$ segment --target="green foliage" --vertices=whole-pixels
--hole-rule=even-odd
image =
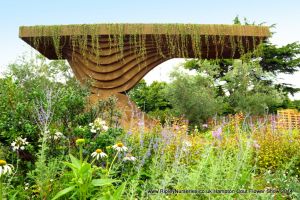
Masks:
[[[94,139],[92,137],[90,143],[94,148],[95,150],[95,147],[99,148],[104,149],[108,146],[112,146],[114,144],[118,137],[124,135],[124,130],[120,128],[118,129],[114,129],[110,128],[108,131],[100,133],[100,135]]]
[[[101,187],[112,184],[112,183],[117,182],[117,180],[109,179],[93,179],[93,174],[95,170],[90,163],[78,159],[72,155],[70,153],[70,158],[71,162],[65,162],[65,165],[72,169],[72,181],[70,182],[70,186],[57,193],[57,195],[52,199],[54,200],[59,198],[71,192],[72,192],[71,198],[77,197],[77,199],[84,200],[88,199],[88,198],[92,197],[93,189],[95,187]]]
[[[195,76],[186,74],[178,70],[174,71],[172,75],[174,79],[172,83],[168,86],[167,90],[167,94],[173,106],[175,111],[179,113],[184,115],[192,124],[198,124],[203,122],[212,116],[220,112],[222,101],[222,99],[216,97],[217,95],[216,91],[213,85],[212,78],[198,75]]]
[[[247,146],[244,144],[240,144],[244,146],[242,146],[240,152],[232,152],[226,149],[222,150],[219,148],[205,147],[204,151],[199,160],[185,178],[181,179],[178,183],[177,187],[182,189],[190,187],[191,188],[202,188],[207,191],[208,189],[221,190],[226,188],[235,191],[245,189],[252,189],[250,185],[254,182],[253,166],[251,166],[251,145]],[[235,198],[240,196],[235,192],[231,194],[221,195],[207,192],[203,194],[196,194],[198,199],[205,199],[209,198],[218,199],[230,199]],[[191,194],[188,194],[187,197],[193,199]]]
[[[200,60],[191,60],[186,62],[185,67],[189,69],[196,69],[202,77],[208,78],[212,79],[211,84],[215,86],[213,94],[216,90],[216,95],[209,95],[210,98],[219,97],[218,102],[222,102],[222,109],[217,108],[216,111],[226,114],[240,112],[255,114],[262,114],[265,112],[275,112],[278,107],[283,107],[281,104],[283,96],[287,92],[292,93],[298,91],[287,84],[278,84],[273,81],[278,72],[293,73],[299,66],[299,60],[297,56],[299,53],[299,46],[296,42],[279,48],[269,43],[267,43],[260,46],[256,53],[246,55],[241,59],[251,63],[249,64],[242,63],[238,64],[232,59],[221,59],[216,61]],[[178,103],[182,93],[168,95],[173,98],[168,100],[164,91],[166,87],[166,83],[159,83],[155,82],[148,87],[145,82],[141,82],[129,93],[131,97],[143,111],[145,111],[150,115],[158,116],[164,122],[166,118],[166,114],[174,114],[174,109],[179,114],[187,115],[187,107],[178,109]],[[255,22],[251,23],[245,18],[243,24],[240,20],[238,16],[234,19],[234,23],[238,26],[244,25],[255,25]],[[190,119],[196,114],[190,114],[189,121],[203,121],[213,114],[209,113],[208,115],[200,117],[203,119]],[[258,62],[262,66],[256,66]],[[187,102],[185,98],[182,102]],[[192,112],[197,112],[194,108]],[[175,98],[176,94],[179,98]]]
[[[77,138],[86,138],[86,140],[88,144],[85,149],[89,152],[93,152],[94,150],[99,148],[102,149],[106,149],[107,146],[112,146],[120,136],[124,135],[124,130],[120,128],[110,128],[106,131],[99,131],[96,133],[92,133],[90,127],[84,126],[86,127],[76,127],[72,135]]]
[[[275,74],[281,73],[292,74],[299,70],[300,66],[300,59],[298,56],[300,53],[300,44],[296,42],[279,47],[275,45],[270,43],[266,43],[262,45],[262,50],[261,59],[259,63],[264,71],[271,72]]]
[[[4,78],[0,79],[1,84],[0,103],[0,134],[1,142],[5,147],[5,155],[0,156],[8,158],[9,162],[15,165],[19,165],[19,176],[25,175],[31,169],[27,176],[30,181],[31,186],[29,191],[37,194],[36,196],[42,198],[51,197],[48,192],[55,191],[59,188],[54,188],[52,181],[59,175],[62,168],[59,160],[69,149],[70,145],[69,136],[72,141],[71,132],[73,128],[83,123],[86,124],[92,121],[88,117],[90,112],[86,112],[87,98],[89,92],[87,87],[81,87],[70,72],[70,68],[64,61],[56,61],[48,62],[42,56],[37,56],[36,59],[29,60],[25,58],[9,66],[9,71]],[[24,149],[20,149],[15,152],[7,150],[11,144],[18,136],[26,138],[29,143]],[[58,131],[63,132],[64,137],[57,140],[53,140],[53,134]],[[21,198],[22,194],[18,192],[16,197]],[[13,180],[22,182],[21,178],[20,180]]]
[[[33,161],[33,154],[38,151],[39,140],[42,134],[41,123],[48,123],[47,127],[51,133],[56,130],[67,131],[69,126],[77,125],[76,119],[84,113],[86,102],[86,98],[89,93],[86,87],[80,87],[78,82],[73,77],[70,73],[69,68],[64,61],[57,61],[47,62],[44,57],[37,56],[36,59],[27,59],[23,58],[19,61],[13,64],[9,65],[9,70],[5,77],[0,79],[1,84],[0,89],[0,135],[1,141],[4,145],[9,146],[13,140],[19,136],[26,138],[30,144],[25,150],[20,152],[20,158]],[[14,152],[12,155],[16,155]]]
[[[229,104],[237,114],[239,112],[254,114],[262,114],[269,111],[269,108],[277,106],[281,103],[282,99],[281,94],[273,87],[269,85],[265,85],[264,82],[255,77],[263,77],[267,78],[268,74],[263,73],[259,65],[254,62],[250,63],[242,63],[237,61],[233,63],[232,69],[220,80],[225,80],[226,83],[222,86],[229,94],[226,98]]]
[[[148,86],[145,81],[146,80],[141,80],[128,94],[131,100],[133,100],[141,110],[145,112],[150,116],[160,119],[161,122],[165,122],[169,117],[173,115],[172,108],[172,106],[165,93],[168,84],[165,82],[159,82],[155,81],[151,84]]]
[[[172,107],[170,103],[166,98],[164,91],[167,86],[167,83],[154,81],[153,83],[148,86],[146,84],[145,80],[141,80],[137,85],[137,86],[132,89],[129,93],[130,99],[134,101],[142,111],[149,112],[153,112],[159,110],[165,110]]]
[[[299,192],[299,134],[292,132],[294,137],[283,136],[277,130],[271,135],[266,135],[269,125],[259,122],[245,125],[246,120],[239,119],[219,122],[220,126],[212,127],[212,130],[221,130],[219,138],[214,137],[209,129],[204,134],[197,129],[189,131],[185,121],[174,119],[171,124],[159,125],[148,129],[142,126],[134,127],[127,133],[117,123],[120,114],[116,108],[117,99],[113,98],[100,102],[94,107],[90,107],[86,98],[89,94],[88,87],[80,87],[71,74],[67,65],[60,61],[48,62],[41,56],[34,60],[23,60],[10,66],[10,72],[0,79],[0,159],[4,157],[15,166],[15,172],[4,180],[4,198],[13,199],[26,199],[30,198],[47,199],[173,199],[226,199],[237,198],[254,199],[259,198],[266,199],[275,198],[273,194],[264,193],[259,196],[250,193],[241,195],[237,194],[175,194],[171,196],[163,194],[149,194],[152,189],[242,189],[289,188],[294,192],[289,194],[275,194],[281,198],[299,198]],[[174,81],[170,84],[156,82],[149,86],[143,82],[131,93],[140,107],[156,115],[162,115],[175,110],[178,115],[183,114],[193,123],[198,124],[217,113],[224,112],[225,106],[233,112],[241,111],[255,113],[259,113],[267,107],[277,106],[281,96],[273,86],[265,82],[270,76],[264,69],[252,62],[246,63],[240,61],[224,60],[218,62],[191,60],[189,68],[196,68],[198,72],[194,77],[178,71],[173,73]],[[19,136],[26,137],[29,143],[24,149],[10,151],[10,145]],[[104,160],[88,157],[99,148],[103,149],[108,155]],[[128,148],[126,153],[117,151],[111,146],[121,139]],[[100,117],[109,127],[95,130],[92,127]],[[59,30],[53,27],[54,35],[53,42],[59,47],[57,38]],[[82,37],[72,38],[78,42],[86,42],[87,31]],[[123,161],[125,153],[128,156],[135,155],[135,161]],[[122,34],[114,34],[114,40],[120,41],[120,49],[123,38]],[[253,138],[259,135],[256,139],[259,146],[254,148]],[[58,131],[63,133],[58,139],[53,138]],[[171,51],[178,53],[174,44]],[[123,33],[117,26],[116,33]],[[271,169],[271,172],[264,173],[266,169]],[[79,44],[84,50],[85,44]],[[131,42],[137,42],[134,38]],[[247,127],[246,131],[241,129]]]
[[[184,68],[197,70],[197,73],[203,76],[209,76],[213,81],[214,86],[217,91],[218,96],[224,97],[224,113],[234,113],[241,112],[255,114],[262,114],[267,111],[271,112],[275,112],[278,106],[279,108],[284,98],[282,90],[271,84],[268,80],[271,80],[275,78],[272,73],[264,71],[256,60],[244,62],[240,60],[222,60],[218,62],[196,60],[186,61]]]
[[[7,194],[10,198],[23,199],[29,196],[42,199],[51,199],[59,192],[57,197],[78,188],[69,188],[59,193],[62,188],[70,186],[68,177],[63,175],[66,171],[65,167],[60,164],[66,154],[74,151],[74,140],[78,137],[83,136],[87,136],[87,149],[80,153],[85,155],[89,154],[99,147],[104,149],[109,145],[113,145],[119,136],[125,132],[119,128],[118,121],[121,113],[116,109],[117,98],[111,97],[95,106],[91,106],[88,101],[89,89],[88,85],[82,86],[78,83],[70,72],[69,66],[64,61],[54,61],[50,62],[46,61],[44,57],[39,56],[30,60],[23,58],[19,61],[9,66],[9,70],[4,77],[0,79],[1,84],[0,103],[0,127],[1,149],[0,156],[17,167],[17,176],[25,178],[11,178],[11,185],[28,184],[26,191],[19,192],[21,187],[9,188]],[[88,124],[102,116],[108,124],[105,129],[97,130],[97,133],[92,133]],[[20,149],[20,148],[15,151],[9,151],[11,144],[19,137],[26,138],[29,143]],[[106,198],[111,199],[111,197],[120,198],[124,189],[125,185],[123,185],[113,193],[100,194],[98,190],[93,192]],[[95,180],[90,183],[99,186],[108,183]],[[86,163],[83,166],[84,171],[92,165]],[[94,172],[94,166],[91,170]]]
[[[274,73],[272,74],[277,75],[280,73],[289,74],[293,74],[299,70],[300,68],[300,60],[299,56],[300,52],[300,44],[296,42],[279,47],[270,43],[266,43],[262,45],[262,50],[261,59],[259,63],[264,71]],[[288,94],[290,94],[294,95],[294,93],[298,92],[300,88],[296,88],[289,84],[285,83],[274,83],[274,81],[269,79],[267,84],[275,84],[278,89],[281,89]]]
[[[295,100],[290,104],[293,104],[286,107],[290,108],[296,108],[299,112],[300,110],[300,100]]]
[[[54,185],[54,180],[56,180],[61,174],[64,169],[65,169],[61,162],[61,158],[60,157],[54,158],[50,158],[46,160],[43,159],[39,153],[38,158],[38,159],[35,164],[35,169],[31,171],[27,174],[28,180],[27,178],[27,183],[31,185],[30,189],[28,185],[28,192],[30,192],[34,193],[37,198],[42,198],[40,199],[49,198],[53,195],[53,191],[57,191],[57,186]]]
[[[238,16],[236,16],[233,21],[233,24],[240,25],[241,23],[241,22]]]
[[[300,182],[299,178],[295,177],[293,173],[293,169],[288,168],[290,166],[286,165],[287,168],[283,169],[278,170],[274,172],[268,171],[265,172],[266,181],[271,185],[270,189],[273,188],[278,188],[282,191],[279,192],[282,193],[283,199],[289,199],[287,198],[295,199],[299,199],[300,197],[300,187],[299,189]]]

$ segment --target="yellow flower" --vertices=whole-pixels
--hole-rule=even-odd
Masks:
[[[3,175],[7,174],[11,174],[12,172],[13,166],[10,164],[6,164],[8,163],[4,160],[0,160],[0,177]]]
[[[128,148],[127,147],[123,145],[124,144],[120,142],[112,146],[112,148],[120,152],[121,150],[121,152],[124,151],[124,152],[128,150]]]
[[[107,154],[105,153],[100,149],[96,149],[91,155],[92,157],[96,157],[96,158],[98,161],[100,157],[101,158],[107,157]]]

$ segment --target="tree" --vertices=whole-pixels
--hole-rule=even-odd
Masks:
[[[159,110],[164,110],[169,109],[172,107],[170,103],[167,99],[165,95],[164,91],[168,83],[155,81],[150,85],[148,87],[145,81],[146,80],[141,80],[129,93],[130,98],[137,104],[140,109],[148,113],[153,112]]]
[[[276,76],[281,73],[286,74],[292,74],[299,70],[300,68],[300,56],[299,58],[300,50],[300,44],[296,42],[290,44],[288,44],[281,47],[277,47],[277,46],[270,43],[266,43],[262,45],[261,49],[262,49],[261,55],[260,57],[261,59],[259,63],[264,71],[269,72],[270,72]],[[293,95],[300,90],[299,88],[295,88],[291,86],[292,85],[286,83],[282,83],[278,84],[271,80],[268,80],[268,84],[273,84],[275,85],[277,89],[282,89],[286,94],[290,94]]]
[[[214,86],[213,81],[208,75],[207,77],[199,75],[189,75],[177,69],[171,74],[173,81],[168,85],[167,90],[167,95],[177,115],[184,115],[188,119],[191,124],[200,124],[206,121],[210,117],[220,112],[222,105],[222,98],[217,96],[217,92]]]
[[[240,112],[252,114],[262,114],[267,111],[274,111],[274,107],[278,106],[282,102],[283,96],[281,92],[277,91],[275,87],[271,85],[265,84],[265,82],[256,77],[262,77],[267,78],[267,74],[263,71],[259,64],[255,62],[242,63],[240,60],[236,60],[233,64],[232,68],[221,80],[225,81],[223,87],[226,91],[228,95],[226,97],[227,102],[235,113]]]
[[[266,111],[274,112],[283,100],[283,90],[278,88],[270,82],[276,77],[273,73],[263,70],[259,63],[259,60],[252,60],[245,62],[241,60],[222,60],[219,62],[214,62],[207,60],[192,60],[186,62],[184,66],[189,69],[195,69],[198,74],[211,77],[213,79],[213,83],[219,97],[224,97],[224,103],[225,107],[223,111],[225,113],[223,114],[241,112],[255,114],[261,114]]]

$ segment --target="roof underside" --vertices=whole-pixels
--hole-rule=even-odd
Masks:
[[[71,46],[73,38],[82,36],[92,40],[93,37],[97,37],[106,40],[106,43],[111,42],[111,36],[116,36],[123,35],[124,41],[120,42],[117,38],[120,47],[126,43],[126,37],[128,42],[132,36],[144,36],[148,43],[158,43],[157,39],[152,39],[158,36],[162,38],[158,41],[161,42],[166,46],[177,45],[176,48],[183,48],[185,42],[183,38],[178,42],[170,40],[168,37],[178,38],[184,36],[186,37],[189,44],[185,48],[192,48],[193,40],[200,40],[199,45],[203,55],[208,55],[204,58],[215,58],[214,56],[215,52],[208,52],[208,49],[220,49],[221,42],[217,44],[216,40],[224,39],[225,43],[223,41],[225,48],[224,55],[221,55],[222,58],[227,58],[231,55],[230,50],[235,45],[231,44],[233,40],[240,42],[240,46],[247,46],[247,52],[253,50],[256,45],[270,36],[269,28],[265,26],[226,25],[192,24],[89,24],[84,24],[80,25],[65,25],[43,26],[22,26],[19,30],[19,37],[31,46],[50,59],[64,59],[64,56],[57,55],[57,48],[63,50],[65,46]],[[57,47],[57,42],[55,43],[53,39],[56,39],[59,38],[59,47]],[[191,57],[195,56],[195,51],[185,57]],[[235,53],[234,58],[239,57],[240,53]],[[180,55],[173,55],[173,57],[180,57]],[[79,41],[77,45],[82,45]],[[202,44],[206,42],[206,46]],[[253,43],[250,45],[246,43]],[[142,43],[141,39],[139,42]],[[199,39],[194,39],[198,37]]]
[[[67,59],[74,72],[75,76],[82,82],[92,79],[92,91],[96,93],[99,91],[118,92],[122,92],[130,90],[142,78],[150,71],[158,65],[167,60],[173,58],[195,58],[208,59],[239,58],[244,54],[252,51],[262,42],[270,36],[269,27],[259,26],[220,25],[179,24],[97,24],[93,25],[72,25],[50,26],[36,26],[20,27],[20,32],[19,34],[22,39],[49,59]]]

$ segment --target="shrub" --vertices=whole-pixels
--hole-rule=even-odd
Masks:
[[[298,133],[294,135],[284,131],[273,132],[269,129],[267,129],[263,132],[261,132],[255,136],[258,143],[260,147],[257,153],[258,162],[258,166],[265,170],[268,169],[274,171],[281,168],[288,163],[293,159],[299,157],[299,153],[300,139]],[[294,161],[293,166],[291,166],[295,172],[297,171],[299,176],[300,164],[299,159]]]
[[[167,95],[174,109],[177,114],[182,114],[189,120],[191,124],[201,124],[214,115],[220,112],[222,107],[222,102],[221,98],[216,97],[217,95],[211,79],[199,75],[191,76],[179,71],[175,71],[172,75],[174,79],[172,83],[168,85],[167,90]]]

